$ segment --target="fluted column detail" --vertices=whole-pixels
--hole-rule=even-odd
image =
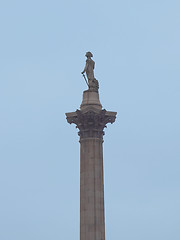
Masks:
[[[80,240],[105,240],[105,228],[104,205],[104,190],[103,167],[103,141],[104,129],[107,123],[114,123],[116,116],[116,112],[111,112],[104,109],[102,111],[102,107],[99,101],[99,97],[98,93],[91,92],[85,91],[83,95],[83,101],[81,105],[81,110],[77,110],[74,112],[66,113],[68,123],[74,123],[79,130],[80,142]]]

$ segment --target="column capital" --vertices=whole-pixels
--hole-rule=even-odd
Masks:
[[[115,122],[116,115],[117,113],[116,112],[106,111],[105,109],[101,110],[97,110],[97,109],[93,107],[89,107],[84,110],[77,110],[74,112],[66,113],[66,116],[67,122],[71,124],[74,123],[79,130],[78,136],[79,135],[81,139],[86,138],[92,138],[90,137],[97,138],[103,138],[104,132],[104,127],[105,129],[107,123],[111,123]]]

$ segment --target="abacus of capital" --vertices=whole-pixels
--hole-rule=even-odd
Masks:
[[[67,120],[70,124],[74,123],[79,130],[80,142],[80,240],[105,240],[105,228],[104,205],[104,190],[103,167],[103,141],[104,129],[107,123],[114,123],[116,116],[116,112],[107,111],[103,109],[99,99],[99,95],[98,90],[99,86],[98,82],[94,77],[94,70],[95,62],[90,58],[94,55],[88,51],[86,54],[87,59],[85,68],[82,73],[86,80],[85,71],[88,79],[88,90],[83,92],[83,98],[82,103],[79,110],[72,112],[66,113]]]

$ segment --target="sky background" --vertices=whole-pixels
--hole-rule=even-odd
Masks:
[[[104,139],[105,210],[106,222],[106,240],[180,240],[180,92],[180,0],[174,0],[90,0],[63,0],[33,0],[29,1],[19,0],[0,0],[0,7],[0,240],[79,240],[79,210],[80,199],[79,187],[80,183],[79,140],[75,126],[66,123],[65,112],[75,111],[81,104],[83,91],[87,88],[81,73],[84,67],[86,51],[92,51],[96,64],[95,75],[100,84],[100,100],[105,109],[118,112],[117,119],[113,125],[108,125]]]

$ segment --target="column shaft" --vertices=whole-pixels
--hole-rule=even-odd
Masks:
[[[103,142],[102,138],[81,138],[80,143],[81,147],[80,156],[80,240],[105,240],[105,231],[104,210],[104,193],[103,170]]]

